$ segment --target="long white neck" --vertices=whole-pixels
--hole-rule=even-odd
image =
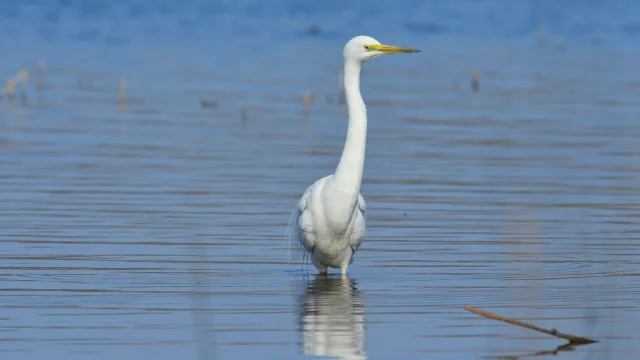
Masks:
[[[365,155],[367,124],[367,119],[366,108],[360,92],[360,81],[361,63],[356,61],[350,61],[345,61],[344,78],[345,93],[349,116],[347,136],[344,148],[338,165],[334,175],[337,187],[342,190],[355,194],[356,198],[360,189],[364,164]]]
[[[367,127],[366,107],[360,93],[360,80],[361,62],[346,60],[344,70],[344,85],[349,117],[347,136],[345,144],[340,160],[333,177],[333,182],[330,187],[332,195],[336,197],[333,201],[335,215],[339,217],[349,215],[348,212],[352,211],[359,195],[364,165]]]

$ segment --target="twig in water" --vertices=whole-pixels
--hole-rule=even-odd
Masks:
[[[46,66],[46,62],[44,59],[40,59],[38,63],[38,79],[36,85],[36,87],[40,90],[42,90],[45,86],[45,78]]]
[[[465,309],[476,314],[492,319],[508,323],[551,335],[560,338],[568,340],[570,345],[574,345],[595,343],[598,341],[587,338],[575,336],[558,332],[555,328],[551,330],[546,329],[542,328],[523,322],[513,319],[505,318],[491,313],[476,309],[468,305],[464,305]]]
[[[22,87],[26,89],[28,87],[29,71],[26,69],[21,69],[14,77],[16,83],[20,83]]]
[[[542,24],[539,29],[539,44],[541,47],[545,47],[547,43],[548,29],[546,24]]]
[[[8,98],[9,102],[13,102],[14,96],[14,91],[16,83],[16,79],[12,78],[7,81],[7,82],[4,88],[3,89],[3,94],[6,94]]]
[[[120,103],[124,103],[126,102],[127,94],[127,81],[125,78],[121,78],[120,80],[119,91],[119,101]]]
[[[127,104],[127,79],[125,78],[121,78],[120,80],[119,91],[119,95],[118,99],[119,107],[120,112],[122,113],[126,112]]]
[[[241,115],[240,114],[241,120],[241,122],[243,125],[246,124],[247,118],[247,110],[245,104],[241,105],[240,111]]]
[[[310,108],[312,100],[312,96],[310,91],[308,90],[307,90],[304,95],[304,103],[303,116],[305,120],[306,127],[308,127],[309,123],[309,118]]]
[[[304,95],[304,108],[307,109],[311,106],[312,99],[312,95],[310,91],[308,90],[307,90]]]
[[[479,90],[479,75],[478,71],[474,70],[471,75],[472,79],[471,84],[471,88],[474,93],[477,93]]]

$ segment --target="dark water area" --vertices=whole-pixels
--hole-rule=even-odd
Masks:
[[[567,333],[595,338],[600,342],[557,353],[559,359],[632,359],[640,355],[640,105],[640,4],[633,1],[387,1],[115,1],[0,1],[0,79],[4,87],[0,113],[0,353],[1,359],[140,359],[297,359],[314,357],[352,359],[412,359],[545,358],[565,341],[465,312],[463,304]],[[368,205],[368,237],[349,270],[349,279],[316,277],[315,268],[289,263],[285,232],[290,213],[307,185],[334,171],[344,143],[347,116],[337,91],[343,46],[353,35],[367,34],[384,43],[419,48],[422,54],[381,58],[365,64],[361,85],[369,116],[367,152],[362,190]],[[12,98],[4,84],[22,69],[29,70],[26,87],[18,77]],[[305,92],[312,95],[305,111]],[[471,85],[477,72],[477,92]]]

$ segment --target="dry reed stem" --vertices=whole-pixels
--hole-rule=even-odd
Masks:
[[[240,115],[242,124],[246,124],[247,120],[247,109],[245,105],[243,103],[240,108]]]
[[[586,344],[595,343],[598,341],[587,338],[571,335],[558,332],[555,328],[551,330],[546,329],[542,328],[523,322],[513,319],[505,318],[491,313],[476,309],[468,305],[464,305],[464,308],[469,311],[487,318],[509,323],[518,326],[526,328],[543,333],[544,333],[560,338],[568,340],[570,345]]]
[[[546,46],[547,42],[548,32],[548,28],[546,24],[542,24],[539,29],[539,45],[542,47]]]
[[[123,103],[126,102],[127,94],[127,81],[125,78],[121,78],[120,80],[119,91],[119,102]]]
[[[4,92],[8,94],[13,94],[15,88],[16,82],[14,78],[12,78],[8,80],[4,88]]]
[[[309,108],[311,106],[312,96],[310,91],[308,90],[307,90],[304,95],[304,104],[305,108]]]
[[[477,93],[479,90],[479,72],[476,70],[474,70],[471,74],[472,81],[471,82],[471,87],[472,91]]]

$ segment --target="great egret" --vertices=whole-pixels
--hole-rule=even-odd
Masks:
[[[364,240],[366,215],[366,204],[360,192],[365,153],[367,122],[366,108],[360,93],[360,74],[362,64],[366,61],[387,54],[417,53],[421,50],[381,44],[371,36],[356,36],[345,45],[343,52],[344,62],[344,85],[349,117],[347,136],[341,157],[334,174],[321,178],[306,189],[292,215],[295,219],[293,235],[310,255],[313,264],[321,274],[326,273],[328,267],[341,269],[341,273],[344,278],[349,265],[352,261],[354,255]]]

